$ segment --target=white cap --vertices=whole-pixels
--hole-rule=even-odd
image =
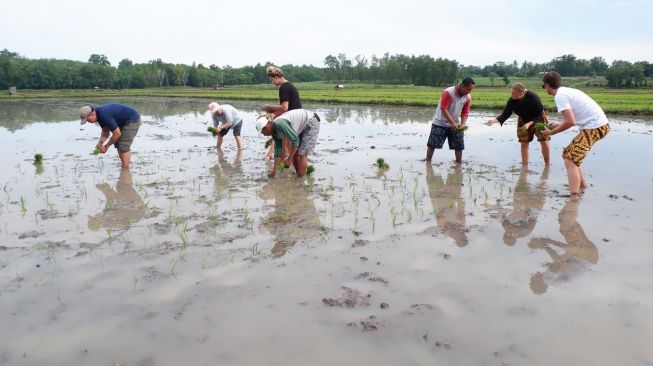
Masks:
[[[80,114],[80,124],[82,125],[86,123],[88,117],[93,111],[92,107],[88,106],[84,106],[82,107],[81,107],[79,112]]]
[[[262,132],[262,128],[266,126],[269,121],[265,115],[258,117],[255,123],[255,126],[258,133],[261,134]]]
[[[209,111],[213,114],[214,114],[219,111],[220,113],[222,112],[222,108],[221,107],[218,103],[214,102],[211,102],[208,106]]]

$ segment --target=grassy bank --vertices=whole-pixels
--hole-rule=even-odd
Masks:
[[[433,106],[437,103],[442,87],[431,87],[360,84],[345,84],[344,90],[334,90],[332,82],[295,83],[300,91],[302,100],[308,102],[367,104],[426,106]],[[32,98],[93,98],[116,97],[173,97],[204,98],[214,100],[257,100],[273,102],[278,98],[277,88],[267,85],[231,86],[217,90],[206,88],[163,88],[108,90],[62,90],[20,91],[18,96],[0,95],[0,100]],[[609,89],[599,86],[592,80],[575,79],[566,81],[567,85],[573,86],[585,91],[600,104],[607,113],[620,114],[653,115],[653,89]],[[491,86],[489,81],[482,77],[478,82],[478,87],[473,93],[473,108],[490,109],[502,109],[509,95],[509,87]],[[545,94],[539,86],[540,82],[534,79],[524,81],[529,88],[539,94],[544,104],[551,110],[555,110],[553,98]],[[500,82],[495,80],[495,85]]]

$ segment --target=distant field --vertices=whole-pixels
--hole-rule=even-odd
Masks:
[[[425,87],[406,85],[345,84],[345,90],[334,90],[335,83],[317,82],[296,83],[303,101],[312,102],[425,106],[433,106],[437,103],[442,87]],[[275,102],[278,97],[277,88],[268,84],[260,85],[232,86],[217,90],[206,88],[163,88],[108,90],[66,90],[20,91],[18,96],[12,97],[6,95],[0,96],[2,100],[17,98],[89,98],[146,96],[159,97],[187,97],[219,100],[257,100]],[[607,113],[653,115],[653,89],[608,89],[597,85],[605,81],[600,79],[576,78],[578,79],[565,79],[565,85],[576,87],[585,91],[599,103]],[[504,81],[497,77],[493,88],[488,78],[476,78],[477,88],[473,93],[473,108],[490,109],[502,109],[509,95],[509,87],[504,86]],[[521,81],[530,89],[539,94],[546,107],[552,110],[555,108],[552,97],[546,95],[540,87],[541,83],[538,79],[511,79],[511,83]]]

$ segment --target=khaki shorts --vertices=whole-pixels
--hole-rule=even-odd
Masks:
[[[607,135],[610,129],[609,123],[600,127],[592,129],[581,129],[579,132],[571,142],[563,151],[563,158],[571,160],[578,166],[580,166],[583,160],[593,145]]]
[[[121,135],[117,142],[114,145],[119,152],[127,152],[131,151],[130,148],[137,133],[141,124],[140,118],[138,121],[133,121],[124,126],[120,128]]]
[[[551,139],[550,136],[544,136],[541,132],[536,130],[535,125],[536,123],[540,122],[548,124],[548,118],[546,112],[543,112],[542,117],[539,119],[533,120],[534,123],[526,130],[523,130],[521,127],[526,124],[522,117],[518,117],[517,128],[517,135],[519,143],[530,143],[534,138],[536,135],[539,142],[548,141]]]

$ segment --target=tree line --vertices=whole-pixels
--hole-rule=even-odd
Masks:
[[[309,65],[281,65],[287,79],[295,82],[326,81],[338,83],[347,82],[356,82],[378,84],[408,84],[430,86],[441,86],[450,85],[465,76],[489,77],[492,83],[498,76],[505,81],[510,77],[532,77],[546,71],[555,70],[565,77],[576,76],[605,76],[608,87],[646,87],[646,78],[653,76],[653,64],[643,61],[632,63],[628,61],[618,60],[609,65],[602,57],[595,57],[589,60],[577,58],[573,55],[563,55],[545,63],[536,63],[525,61],[521,64],[500,62],[484,66],[463,65],[454,60],[423,55],[384,54],[379,57],[374,55],[370,58],[358,54],[352,59],[342,54],[325,56],[324,67]],[[23,89],[71,89],[110,88],[114,89],[160,87],[212,87],[224,85],[251,85],[268,83],[266,69],[270,62],[248,66],[238,67],[196,64],[189,65],[167,63],[158,58],[145,63],[135,63],[128,59],[123,59],[114,67],[105,55],[92,54],[87,62],[56,59],[28,59],[5,49],[0,52],[0,88],[4,89],[13,86]]]

